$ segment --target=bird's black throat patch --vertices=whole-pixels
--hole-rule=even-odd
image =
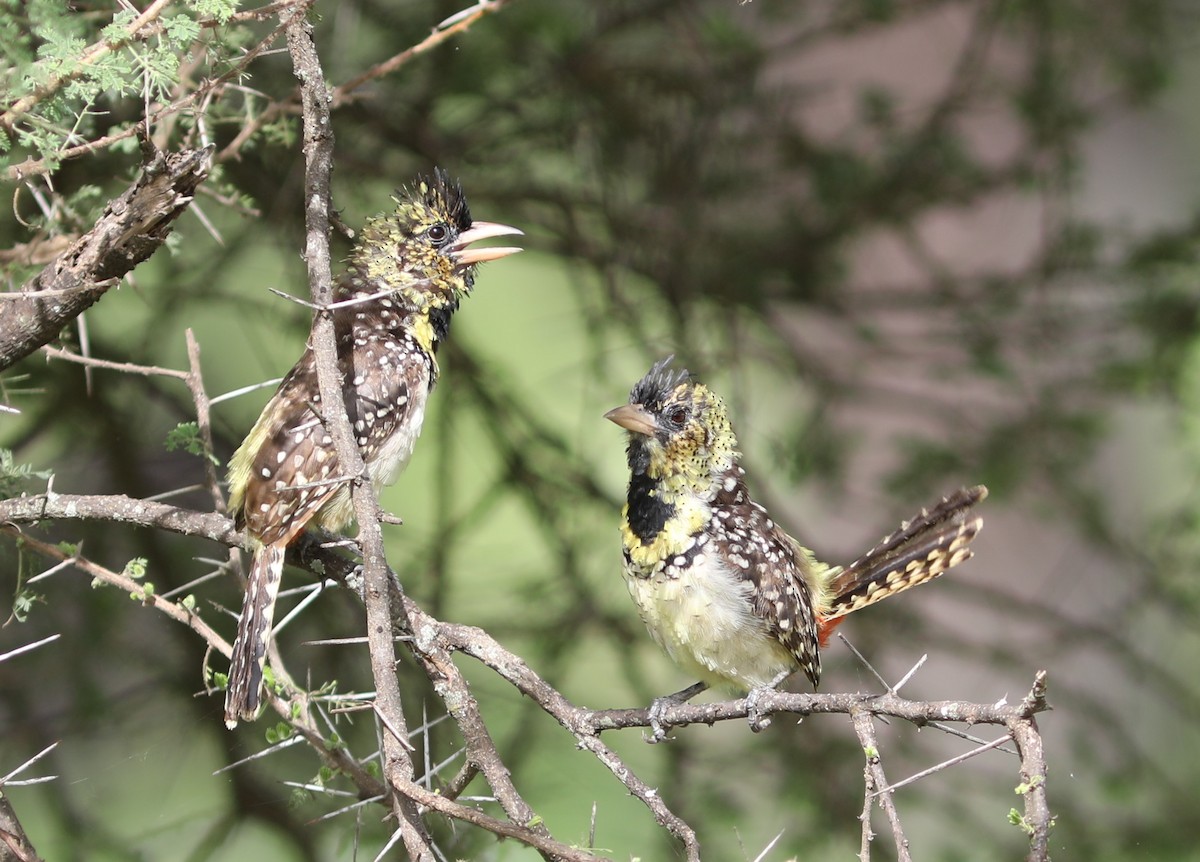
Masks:
[[[635,535],[644,542],[650,542],[662,531],[666,523],[675,512],[675,506],[667,503],[654,493],[657,483],[644,471],[632,473],[627,496],[628,510],[627,518],[630,528]]]
[[[433,333],[433,347],[435,351],[440,344],[448,335],[452,316],[459,306],[457,301],[452,304],[444,307],[437,307],[429,310],[429,318]]]

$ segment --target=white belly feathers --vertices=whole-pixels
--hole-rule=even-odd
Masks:
[[[651,635],[681,667],[712,686],[743,691],[768,684],[781,672],[795,667],[794,658],[768,633],[765,622],[753,613],[751,602],[751,585],[713,555],[707,555],[680,570],[672,567],[643,578],[626,575],[627,586]]]

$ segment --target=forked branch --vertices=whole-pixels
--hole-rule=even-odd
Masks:
[[[486,775],[514,826],[527,829],[528,835],[513,835],[554,858],[594,858],[578,850],[548,849],[554,844],[535,819],[521,821],[528,808],[505,773],[502,754],[494,744],[470,687],[450,658],[455,651],[472,656],[545,711],[573,736],[575,746],[590,752],[681,842],[688,860],[700,860],[699,843],[694,829],[670,810],[656,789],[645,783],[600,737],[605,731],[652,726],[648,709],[592,709],[574,704],[541,677],[518,655],[508,650],[482,629],[437,620],[396,589],[395,575],[388,572],[392,605],[403,609],[395,628],[402,633],[468,743],[468,756],[474,768]],[[1019,704],[908,700],[895,694],[769,692],[758,698],[754,710],[759,714],[789,713],[800,715],[833,714],[850,715],[861,739],[864,724],[873,716],[889,716],[923,727],[937,723],[988,724],[1003,727],[1017,744],[1025,809],[1019,824],[1030,836],[1029,862],[1046,862],[1052,818],[1047,800],[1045,756],[1035,716],[1047,710],[1045,672],[1038,673],[1030,693]],[[0,529],[21,537],[19,525],[48,520],[101,520],[157,528],[237,546],[242,538],[227,517],[122,497],[47,494],[0,501]],[[676,705],[663,711],[661,721],[672,726],[744,719],[751,713],[744,698],[727,702]],[[312,540],[302,540],[294,552],[295,561],[321,571],[324,577],[342,580],[354,573],[356,563]],[[294,701],[272,699],[282,718],[296,723],[322,757],[319,733],[304,708],[296,715],[295,705],[308,706],[307,693],[299,693]],[[194,628],[217,650],[227,649],[224,641],[192,616],[157,598],[147,604]],[[427,810],[425,795],[409,779],[393,782],[392,787]],[[61,550],[34,540],[25,546],[56,560],[64,558]],[[872,770],[874,786],[866,792],[884,795],[893,791],[879,770]],[[456,809],[440,805],[434,809],[457,817]],[[84,563],[84,569],[95,577],[97,569]],[[469,820],[488,828],[478,817]],[[349,763],[358,762],[343,752]]]

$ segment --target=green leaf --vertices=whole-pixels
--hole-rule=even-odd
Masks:
[[[200,16],[213,19],[222,24],[227,23],[236,11],[237,7],[235,0],[193,0],[190,4]]]
[[[137,18],[137,13],[131,9],[126,9],[118,12],[113,16],[113,20],[101,30],[101,39],[110,44],[120,44],[129,39],[128,31],[129,25]]]
[[[1008,814],[1008,822],[1012,825],[1016,826],[1027,834],[1032,834],[1033,830],[1031,825],[1027,821],[1023,814],[1013,807]]]
[[[13,599],[12,616],[19,622],[25,622],[35,603],[44,601],[43,596],[28,590],[20,590]]]
[[[219,461],[213,456],[206,453],[203,439],[200,434],[197,422],[185,422],[179,424],[167,434],[164,444],[168,451],[184,450],[190,454],[198,456],[207,456],[214,465],[219,465]]]
[[[200,23],[185,15],[173,15],[164,20],[165,31],[169,40],[179,47],[185,47],[195,40],[200,34],[202,29]]]
[[[294,730],[288,723],[281,721],[266,730],[266,738],[268,742],[273,744],[281,742],[291,738],[294,734]]]
[[[123,575],[132,579],[137,580],[144,578],[147,572],[147,558],[137,557],[128,561],[122,571]]]
[[[27,464],[17,464],[10,449],[0,448],[0,496],[15,496],[29,479],[35,478],[45,481],[51,478],[53,472],[46,470],[42,471],[34,470],[32,466]]]
[[[1014,788],[1014,792],[1018,795],[1026,795],[1032,790],[1044,783],[1044,776],[1035,776],[1028,782],[1023,782]]]

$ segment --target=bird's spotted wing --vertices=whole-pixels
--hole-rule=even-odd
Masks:
[[[769,631],[794,658],[814,686],[818,684],[821,672],[811,589],[806,576],[816,564],[769,516],[765,508],[749,499],[741,468],[733,468],[713,505],[713,541],[731,571],[748,580],[752,586],[753,611],[767,626]]]
[[[311,350],[306,350],[269,402],[247,442],[262,435],[250,462],[242,499],[242,517],[249,532],[267,545],[282,541],[287,544],[302,530],[336,487],[337,461],[330,435],[314,409],[319,408],[314,357]],[[234,469],[239,458],[235,454]]]
[[[339,530],[353,518],[349,497],[332,439],[321,415],[314,355],[307,349],[280,387],[260,418],[261,432],[268,445],[257,445],[243,490],[243,519],[249,531],[265,544],[291,542],[323,507],[322,526]],[[377,486],[391,481],[408,457],[420,426],[431,373],[431,361],[420,349],[388,348],[405,342],[401,339],[381,339],[376,350],[360,347],[341,356],[341,372],[355,394],[345,405],[356,441]]]
[[[436,368],[432,357],[412,334],[398,330],[390,303],[372,312],[356,312],[353,332],[340,342],[340,360],[347,384],[351,386],[355,396],[347,402],[347,412],[359,447],[368,463],[394,460],[399,463],[380,463],[378,476],[372,473],[378,484],[387,484],[411,452],[411,445],[422,424],[425,399],[435,379]],[[388,449],[401,427],[410,432],[406,451],[395,453]]]

